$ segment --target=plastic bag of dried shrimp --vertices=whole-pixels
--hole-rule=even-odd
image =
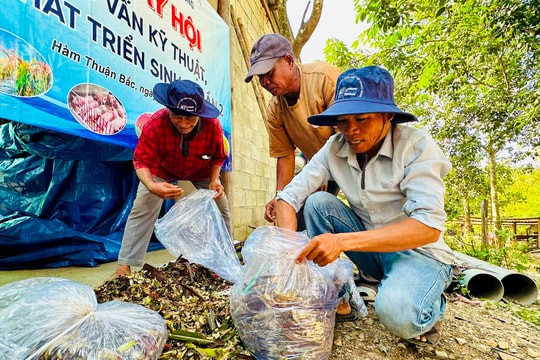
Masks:
[[[0,287],[0,359],[20,360],[24,359],[33,360],[71,359],[98,360],[121,360],[125,359],[154,360],[160,356],[167,338],[167,329],[163,318],[156,312],[139,305],[118,301],[114,301],[98,304],[93,290],[90,286],[65,279],[45,277],[17,281]]]
[[[155,233],[157,238],[170,253],[177,258],[181,256],[192,263],[199,264],[213,271],[221,277],[232,282],[239,276],[242,270],[231,236],[228,232],[220,211],[213,198],[217,192],[212,190],[198,189],[187,196],[177,201],[166,214],[155,222]]]
[[[331,353],[335,316],[339,293],[346,283],[353,280],[353,264],[349,260],[341,258],[324,267],[320,267],[311,261],[296,264],[295,259],[309,240],[305,234],[270,226],[263,226],[256,229],[247,239],[242,249],[242,253],[245,265],[241,278],[236,281],[231,290],[230,300],[231,314],[236,328],[246,348],[258,359],[314,359],[321,360],[328,359]],[[360,296],[356,294],[362,306],[365,306]]]

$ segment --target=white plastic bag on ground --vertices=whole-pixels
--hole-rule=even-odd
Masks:
[[[264,226],[256,229],[247,239],[242,250],[245,267],[242,276],[233,286],[231,293],[231,314],[244,346],[252,352],[257,359],[286,359],[321,360],[328,359],[331,353],[336,310],[340,289],[353,277],[353,263],[346,259],[339,259],[324,267],[320,267],[309,260],[297,265],[294,260],[309,241],[307,235],[271,226]],[[365,308],[362,299],[358,297]]]
[[[241,272],[242,268],[231,237],[227,230],[224,220],[213,198],[217,192],[211,190],[199,189],[176,202],[164,216],[156,221],[155,228],[156,237],[171,254],[177,258],[181,256],[192,263],[199,264],[215,272],[224,279],[234,282]]]
[[[139,305],[118,301],[114,301],[98,304],[93,290],[90,286],[65,279],[44,277],[17,281],[0,287],[0,355],[0,359],[20,360],[33,359],[48,360],[57,359],[114,360],[136,359],[141,360],[156,360],[160,355],[167,339],[167,330],[164,319],[156,312]]]

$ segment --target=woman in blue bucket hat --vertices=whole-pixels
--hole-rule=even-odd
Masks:
[[[216,192],[214,199],[221,213],[229,234],[232,230],[231,213],[227,197],[219,177],[221,168],[227,157],[223,138],[223,129],[219,120],[219,110],[204,98],[204,90],[194,81],[177,79],[169,83],[157,83],[153,89],[153,99],[163,107],[149,116],[149,120],[142,126],[140,137],[133,154],[133,163],[139,182],[135,199],[126,224],[118,257],[118,262],[114,276],[122,276],[131,274],[131,267],[141,267],[144,263],[145,255],[154,230],[154,225],[160,214],[164,200],[169,199],[177,200],[186,195],[190,189],[210,189]]]
[[[343,253],[353,261],[360,271],[380,281],[374,305],[378,318],[390,332],[411,343],[436,345],[440,339],[441,322],[446,306],[444,291],[451,281],[454,255],[443,239],[445,218],[444,201],[445,186],[442,179],[452,166],[427,131],[402,124],[415,121],[415,116],[402,110],[394,103],[394,80],[387,70],[377,66],[349,69],[340,75],[337,82],[334,102],[325,112],[307,118],[312,125],[336,126],[340,133],[334,134],[294,179],[277,196],[277,225],[296,231],[295,213],[305,204],[304,211],[307,233],[311,240],[298,257],[297,261],[310,260],[323,267],[335,260]],[[316,189],[333,179],[341,189],[347,201]],[[354,315],[355,308],[343,303],[338,306],[338,318],[350,312]]]

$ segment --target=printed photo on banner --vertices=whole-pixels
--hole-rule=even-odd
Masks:
[[[187,79],[198,83],[205,92],[205,98],[220,110],[219,119],[223,126],[225,141],[230,154],[231,140],[231,110],[229,28],[206,0],[133,1],[111,0],[97,0],[75,4],[57,0],[37,1],[8,0],[0,9],[0,103],[0,118],[10,120],[82,137],[116,144],[128,148],[134,148],[138,140],[138,134],[146,116],[161,106],[153,100],[152,89],[156,83]],[[230,155],[223,169],[230,172],[232,159]]]

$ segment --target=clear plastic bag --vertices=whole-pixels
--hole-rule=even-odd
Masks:
[[[199,264],[215,272],[224,279],[234,282],[243,270],[239,260],[231,237],[227,230],[224,220],[213,198],[217,192],[211,190],[199,189],[176,202],[164,216],[156,221],[155,228],[156,237],[171,254],[177,258],[181,256],[193,263]]]
[[[297,265],[294,260],[309,241],[307,235],[271,226],[264,226],[256,229],[247,239],[242,250],[245,265],[243,274],[233,286],[231,292],[231,315],[245,346],[259,359],[328,359],[331,352],[336,309],[340,291],[353,275],[353,263],[341,258],[324,267],[320,267],[309,260]]]
[[[125,359],[154,360],[160,356],[167,339],[167,330],[164,319],[156,312],[139,305],[118,301],[114,301],[98,304],[93,290],[90,286],[65,279],[44,277],[27,279],[0,286],[0,359],[20,360],[25,359],[50,360],[54,359],[119,360]]]

